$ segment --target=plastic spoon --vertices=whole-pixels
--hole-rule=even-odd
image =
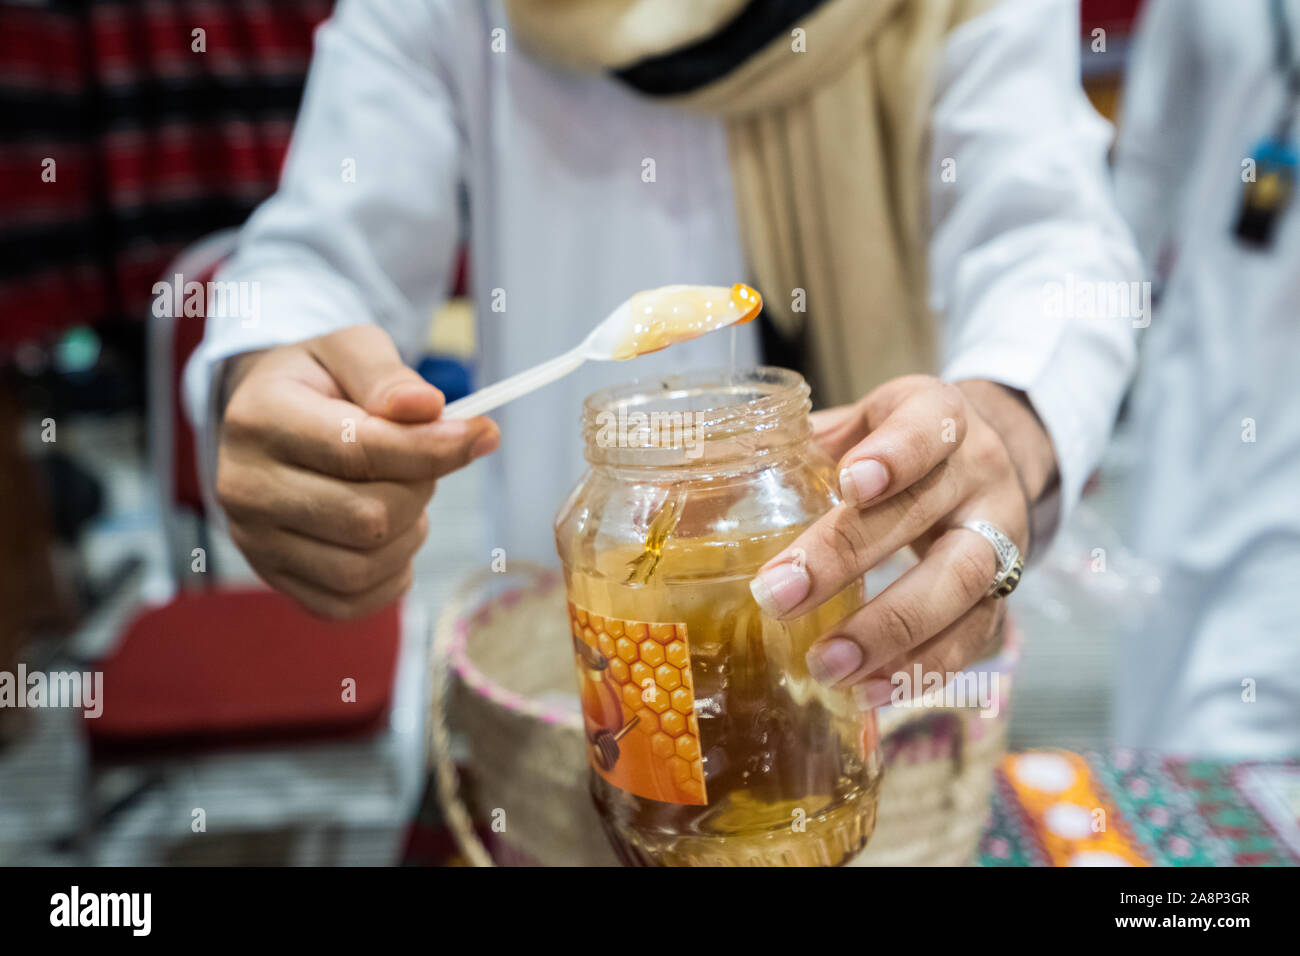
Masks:
[[[762,310],[761,296],[751,287],[739,283],[730,287],[714,286],[674,285],[636,293],[607,316],[577,347],[564,354],[458,399],[445,407],[443,418],[467,418],[483,414],[568,374],[588,360],[626,360],[676,344],[728,326],[749,322]]]

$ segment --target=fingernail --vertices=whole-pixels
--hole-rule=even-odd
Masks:
[[[492,452],[499,446],[499,433],[493,429],[483,433],[476,438],[471,446],[470,453],[471,459],[475,460]]]
[[[855,685],[852,691],[855,702],[860,711],[872,710],[890,703],[892,698],[893,689],[890,680],[878,678],[872,678]]]
[[[862,651],[855,642],[842,638],[830,638],[814,645],[806,654],[806,663],[812,677],[819,683],[825,686],[832,686],[858,669],[862,662]]]
[[[850,504],[860,505],[870,501],[883,492],[889,481],[889,475],[883,464],[873,459],[865,459],[853,463],[842,469],[839,476],[841,495]]]
[[[774,617],[778,617],[797,605],[809,593],[810,581],[807,571],[791,562],[786,562],[761,572],[750,581],[751,594],[762,610]]]

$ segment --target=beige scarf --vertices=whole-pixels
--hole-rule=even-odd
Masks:
[[[770,318],[787,336],[807,331],[811,377],[819,404],[849,403],[892,376],[934,370],[934,332],[926,296],[927,192],[931,177],[928,134],[935,62],[949,31],[997,0],[829,0],[718,81],[689,95],[664,100],[679,107],[726,118],[734,187],[747,257]],[[713,34],[741,11],[748,0],[505,0],[511,24],[521,43],[547,60],[581,70],[614,70],[669,52]]]

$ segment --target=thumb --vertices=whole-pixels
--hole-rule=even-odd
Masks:
[[[417,423],[433,421],[440,415],[445,403],[443,395],[403,362],[389,335],[377,325],[352,326],[305,343],[313,356],[331,375],[349,400],[371,414],[399,423]]]

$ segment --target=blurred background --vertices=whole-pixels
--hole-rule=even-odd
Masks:
[[[236,549],[206,524],[194,475],[193,440],[176,401],[179,369],[201,335],[201,320],[153,317],[153,284],[180,271],[195,279],[229,247],[230,234],[274,188],[311,54],[313,28],[331,12],[328,0],[206,0],[21,3],[0,1],[0,424],[0,669],[103,664],[185,684],[177,696],[221,695],[219,676],[240,671],[235,647],[217,659],[174,637],[208,625],[255,639],[279,626],[276,607],[222,599],[254,580]],[[414,593],[427,616],[386,622],[380,659],[367,661],[389,689],[366,702],[365,715],[259,710],[257,698],[286,690],[240,672],[244,698],[219,700],[228,717],[219,740],[165,726],[188,718],[184,700],[168,699],[148,713],[123,715],[112,729],[87,731],[78,713],[65,710],[0,710],[0,862],[202,862],[186,832],[198,832],[188,794],[202,789],[205,813],[239,814],[251,840],[288,862],[389,862],[409,852],[411,819],[426,785],[423,764],[428,619],[449,597],[470,544],[479,540],[476,478],[467,470],[444,480],[432,506],[437,528],[421,555]],[[1110,530],[1113,479],[1125,466],[1123,434],[1052,560],[1027,578],[1015,604],[1024,644],[1010,746],[1102,747],[1107,734],[1111,616],[1150,596],[1154,585]],[[1139,0],[1088,0],[1082,3],[1082,80],[1099,111],[1113,118],[1122,86],[1127,38]],[[435,318],[421,372],[453,398],[467,391],[473,377],[474,305],[458,297]],[[159,734],[180,751],[216,754],[205,761],[142,762],[139,747],[156,754]],[[1111,568],[1104,590],[1086,566],[1097,543],[1107,546]],[[202,26],[208,56],[190,57],[194,25]]]

